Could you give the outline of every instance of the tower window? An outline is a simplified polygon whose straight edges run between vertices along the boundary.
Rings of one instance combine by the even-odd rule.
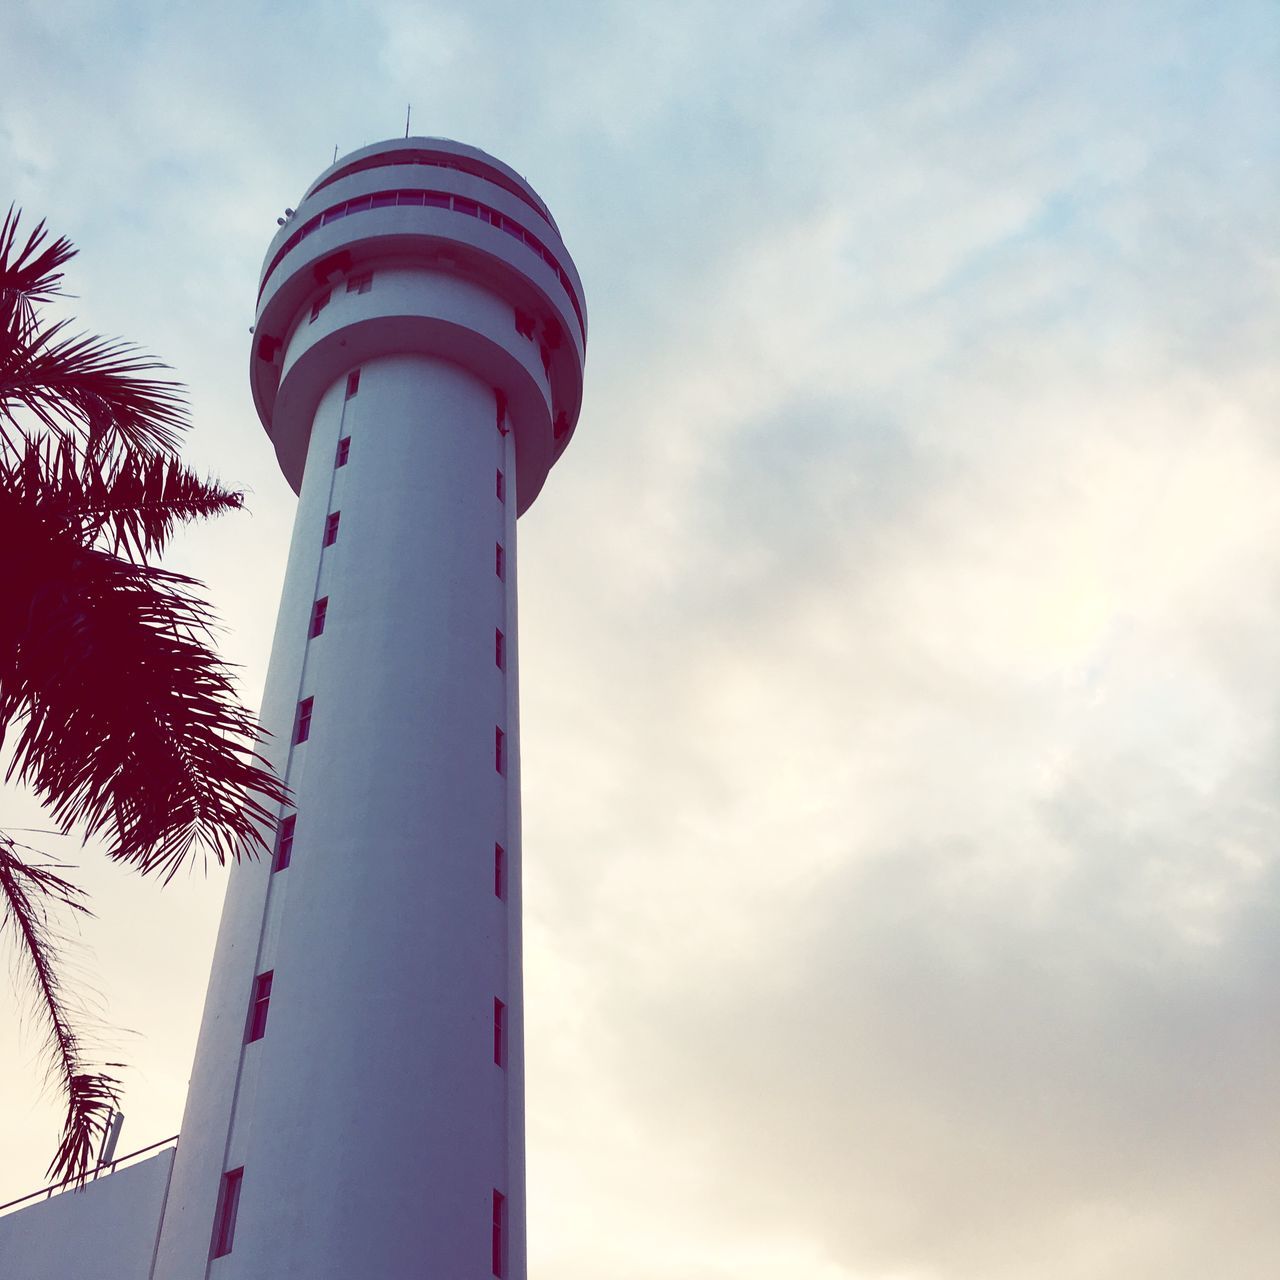
[[[495,1188],[492,1193],[492,1227],[491,1240],[492,1262],[492,1274],[500,1280],[505,1276],[506,1197]]]
[[[325,595],[314,602],[309,632],[309,638],[316,638],[324,632],[329,598]]]
[[[494,895],[500,899],[506,899],[506,853],[504,848],[501,844],[495,843],[494,848]]]
[[[345,292],[350,293],[364,294],[371,291],[372,271],[348,278]],[[349,209],[350,212],[355,212],[355,209]]]
[[[335,543],[337,539],[340,519],[340,512],[332,512],[327,517],[323,545],[327,547]]]
[[[242,1167],[224,1173],[220,1186],[210,1253],[210,1258],[218,1258],[231,1253],[244,1169]]]
[[[505,476],[502,470],[498,469],[496,472],[496,497],[499,502],[505,503]]]
[[[345,399],[349,400],[358,393],[360,381],[360,369],[352,370],[348,375],[346,384]]]
[[[505,581],[505,563],[504,550],[501,544],[496,544],[495,559],[495,571],[498,578]]]
[[[313,709],[314,697],[309,697],[300,701],[298,705],[294,739],[295,744],[303,743],[309,738]]]
[[[495,1065],[506,1066],[506,1007],[503,1001],[495,997],[493,1004],[494,1021],[493,1040],[493,1055]]]
[[[290,814],[282,819],[278,827],[272,869],[273,873],[289,867],[294,839],[296,823],[296,814]]]
[[[505,670],[505,638],[503,632],[499,629],[495,629],[495,663],[498,668]]]
[[[310,322],[314,322],[329,302],[331,297],[331,292],[327,290],[319,296],[313,304],[310,314]]]
[[[273,971],[266,971],[256,977],[246,1033],[245,1042],[249,1044],[264,1037],[273,979]]]
[[[501,775],[506,773],[506,748],[505,735],[501,728],[495,727],[495,768]]]
[[[349,459],[351,440],[350,435],[340,439],[337,449],[335,467],[342,467],[347,465]]]
[[[532,340],[534,336],[534,320],[532,316],[518,308],[515,311],[515,328],[519,335]]]

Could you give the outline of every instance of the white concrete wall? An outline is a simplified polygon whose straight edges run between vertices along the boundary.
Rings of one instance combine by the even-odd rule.
[[[345,400],[346,368],[322,398],[312,433],[262,717],[298,802],[292,865],[273,875],[265,864],[240,867],[232,875],[155,1275],[157,1280],[460,1277],[489,1275],[492,1189],[508,1196],[508,1276],[524,1277],[523,1083],[518,784],[514,438],[497,430],[493,390],[457,365],[428,357],[395,354],[363,362],[358,395]],[[221,1174],[243,1164],[245,1171],[233,1252],[206,1266]],[[266,1035],[255,1044],[242,1044],[254,974],[275,972]],[[493,997],[506,1002],[509,1036],[506,1068],[492,1063]],[[316,699],[310,740],[289,750],[295,707],[305,695]],[[504,902],[493,891],[494,842],[506,848],[509,888]],[[328,595],[325,634],[307,641],[312,601]],[[506,776],[494,769],[494,726],[507,733]],[[341,511],[338,542],[320,549],[328,512]],[[506,671],[495,666],[494,630],[506,633]],[[334,469],[337,441],[352,440],[348,465]],[[495,574],[495,545],[505,547],[505,582]],[[495,494],[498,468],[506,472],[506,503]]]
[[[82,1191],[65,1192],[0,1217],[0,1278],[15,1280],[146,1280],[150,1272],[174,1152],[171,1148],[86,1185]]]

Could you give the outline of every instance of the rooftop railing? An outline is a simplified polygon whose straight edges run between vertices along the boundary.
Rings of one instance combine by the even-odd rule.
[[[177,1144],[179,1134],[99,1165],[85,1177],[85,1184],[114,1172],[119,1168],[134,1161],[139,1157]],[[64,1190],[78,1188],[81,1184],[74,1179],[64,1179],[0,1206],[0,1215],[42,1199],[47,1199]]]

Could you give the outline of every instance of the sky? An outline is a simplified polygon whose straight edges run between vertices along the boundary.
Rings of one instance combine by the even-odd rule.
[[[551,208],[585,283],[590,323],[584,408],[573,443],[520,528],[530,1280],[1273,1280],[1279,1255],[1280,817],[1280,434],[1277,419],[1280,8],[1268,2],[726,2],[169,4],[17,0],[0,46],[0,193],[80,246],[68,278],[85,329],[129,338],[166,361],[191,390],[190,462],[248,493],[248,511],[189,531],[168,562],[205,580],[250,706],[260,697],[295,503],[253,412],[246,376],[257,274],[278,215],[334,157],[405,128],[480,145],[527,176]],[[93,845],[29,835],[76,865],[99,915],[80,931],[75,964],[104,1021],[104,1055],[127,1062],[123,1151],[177,1132],[226,873],[198,869],[165,889],[105,863]],[[61,1111],[40,1070],[38,1029],[0,985],[0,1202],[42,1185]],[[40,810],[12,789],[0,794],[3,826],[41,827]]]

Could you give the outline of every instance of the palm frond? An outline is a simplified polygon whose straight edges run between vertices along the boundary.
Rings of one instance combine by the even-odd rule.
[[[0,732],[20,722],[8,775],[32,787],[64,830],[80,823],[88,835],[103,834],[111,843],[107,855],[168,879],[196,853],[223,861],[261,853],[288,791],[255,749],[259,732],[253,717],[240,705],[228,670],[206,642],[214,618],[194,590],[201,585],[187,577],[83,547],[72,536],[33,532],[28,515],[0,495],[0,545],[30,545],[40,551],[13,568],[13,583],[0,597]]]
[[[0,831],[0,933],[10,926],[15,934],[22,964],[47,1030],[46,1046],[50,1072],[62,1080],[67,1106],[62,1137],[47,1173],[56,1181],[70,1180],[82,1184],[90,1169],[95,1148],[101,1140],[118,1099],[118,1081],[112,1076],[85,1070],[85,1049],[59,975],[59,937],[52,919],[58,910],[90,914],[80,889],[48,867],[29,863],[19,857],[12,839]]]
[[[39,427],[58,437],[71,434],[84,441],[106,442],[112,447],[145,453],[173,452],[189,423],[184,390],[180,384],[144,376],[168,366],[140,354],[135,346],[120,340],[65,333],[70,322],[65,320],[44,326],[37,317],[24,333],[10,327],[0,333],[0,437],[11,451],[30,434],[21,427],[20,414],[28,414]]]
[[[12,203],[0,224],[0,330],[26,334],[35,323],[35,306],[62,294],[62,274],[58,269],[77,252],[66,236],[47,243],[48,233],[43,220],[28,234],[25,244],[18,249],[20,213]]]
[[[0,457],[0,490],[6,491],[33,519],[49,529],[75,534],[83,546],[98,546],[139,562],[162,551],[177,524],[243,508],[243,494],[225,489],[215,481],[201,479],[171,456],[127,453],[121,458],[102,450],[78,448],[71,439],[26,440],[20,454]]]

